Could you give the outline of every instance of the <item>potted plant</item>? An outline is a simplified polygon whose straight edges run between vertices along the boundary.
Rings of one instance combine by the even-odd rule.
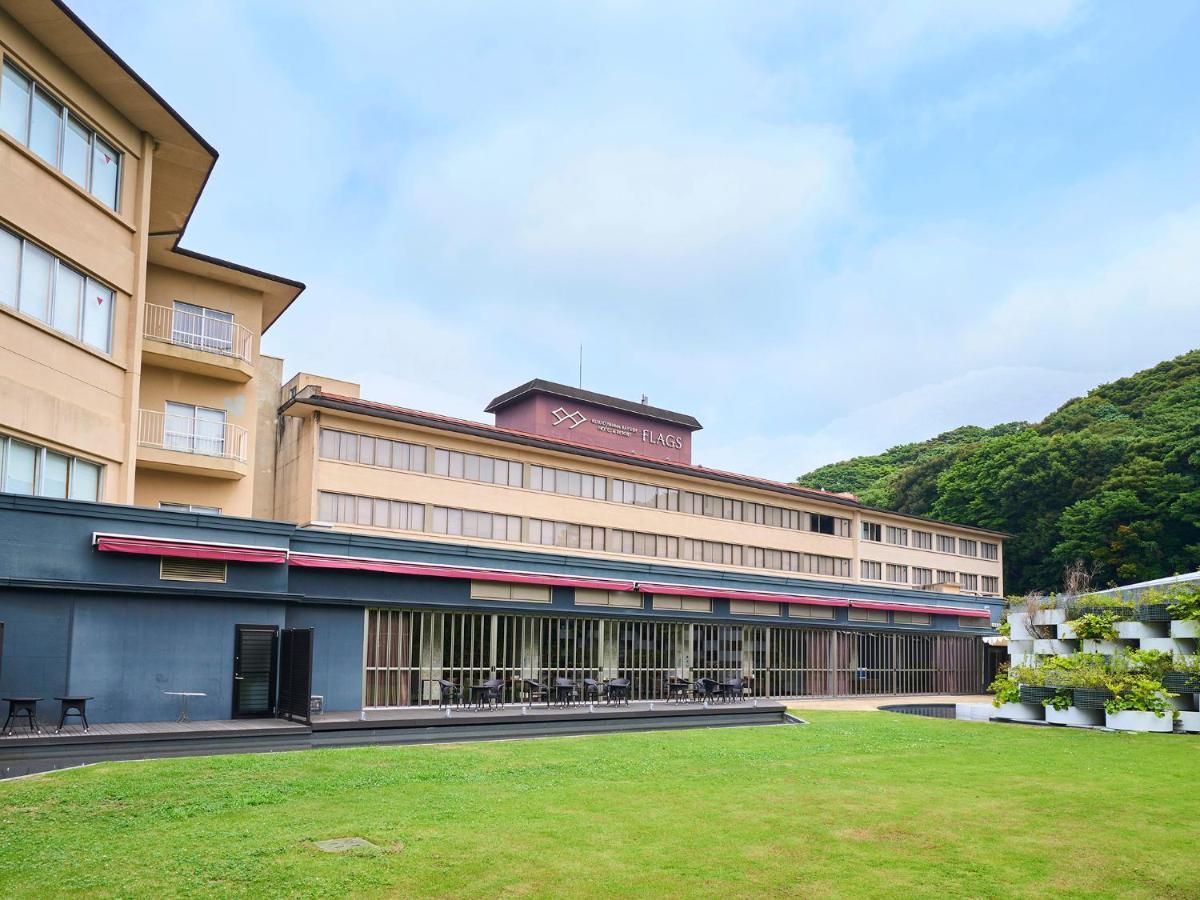
[[[1173,638],[1200,638],[1200,586],[1189,584],[1177,586],[1166,598],[1171,619],[1170,633]]]
[[[1158,589],[1148,589],[1139,596],[1135,608],[1135,615],[1138,621],[1145,623],[1162,623],[1169,622],[1172,618],[1170,607],[1171,603],[1168,593]]]
[[[1175,710],[1170,701],[1171,695],[1160,682],[1141,674],[1131,674],[1114,678],[1111,684],[1113,695],[1105,702],[1105,725],[1111,729],[1145,732],[1172,732]]]
[[[1042,702],[1045,708],[1045,718],[1048,723],[1069,726],[1097,726],[1103,724],[1104,714],[1101,710],[1082,709],[1074,705],[1073,697],[1074,693],[1073,687],[1060,687],[1052,698]]]
[[[1194,657],[1173,656],[1169,665],[1163,673],[1162,681],[1167,690],[1179,694],[1193,694],[1200,693],[1200,657]]]
[[[1111,613],[1115,620],[1128,620],[1134,618],[1134,602],[1120,595],[1087,594],[1074,598],[1068,605],[1068,620],[1091,614]]]
[[[1045,701],[1054,697],[1056,691],[1055,687],[1046,683],[1046,669],[1039,667],[1022,666],[1012,670],[1011,677],[1019,684],[1019,701],[1024,704],[1041,704]]]
[[[1020,720],[1040,720],[1044,714],[1044,708],[1039,705],[1020,702],[1020,690],[1018,682],[1011,677],[1009,672],[1002,670],[987,689],[994,694],[992,704],[997,709],[996,718]]]
[[[1112,655],[1120,650],[1120,646],[1115,643],[1118,637],[1117,613],[1111,611],[1083,612],[1079,617],[1068,622],[1072,633],[1078,638],[1083,640],[1083,651]]]

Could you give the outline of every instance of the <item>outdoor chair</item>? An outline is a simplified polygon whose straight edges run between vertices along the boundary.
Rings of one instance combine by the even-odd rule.
[[[668,677],[666,684],[668,700],[674,700],[677,702],[683,702],[687,700],[688,693],[692,685],[690,681],[677,676]]]
[[[504,682],[499,678],[491,678],[480,684],[472,686],[472,698],[476,709],[481,709],[486,705],[490,708],[503,706],[502,694]]]
[[[695,699],[699,701],[703,701],[716,698],[719,687],[718,683],[713,679],[705,677],[697,680],[693,687],[693,694]]]
[[[547,686],[533,679],[525,678],[522,682],[522,687],[525,701],[531,705],[543,699],[549,706],[550,700],[550,692]]]
[[[584,678],[582,682],[583,690],[583,701],[599,701],[602,690],[600,683],[596,680],[591,678]]]
[[[606,690],[605,694],[607,702],[618,704],[622,702],[628,703],[630,698],[631,688],[631,684],[629,678],[616,678],[608,681],[606,685]]]
[[[743,694],[747,683],[745,678],[741,677],[722,683],[718,686],[720,698],[725,701],[739,701],[743,698]]]
[[[556,677],[554,681],[555,695],[555,701],[561,705],[568,706],[578,697],[578,687],[575,682],[567,678],[560,677]]]
[[[438,707],[441,708],[452,705],[461,705],[462,697],[461,689],[459,685],[451,681],[444,679],[435,679],[436,683],[440,686],[440,690]]]

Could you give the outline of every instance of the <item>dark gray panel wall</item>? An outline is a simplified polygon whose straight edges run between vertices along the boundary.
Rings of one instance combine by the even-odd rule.
[[[0,621],[6,625],[0,663],[0,696],[41,696],[53,704],[52,697],[65,691],[67,682],[67,667],[70,638],[72,600],[54,594],[35,592],[0,591]]]
[[[190,715],[197,719],[226,719],[231,717],[234,632],[236,624],[284,626],[284,604],[174,598],[122,598],[97,596],[79,598],[76,604],[73,647],[70,662],[70,691],[96,697],[89,705],[89,719],[94,722],[126,722],[171,720],[178,714],[178,699],[162,694],[167,690],[206,692],[207,696],[189,700]]]
[[[363,665],[364,611],[361,607],[338,606],[291,605],[286,611],[286,625],[290,628],[314,628],[314,649],[312,694],[324,697],[326,709],[332,711],[357,710],[361,704]]]

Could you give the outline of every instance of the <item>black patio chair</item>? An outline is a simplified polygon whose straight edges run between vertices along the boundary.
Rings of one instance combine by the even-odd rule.
[[[605,697],[607,702],[619,705],[621,702],[628,704],[630,699],[631,689],[631,684],[629,678],[615,678],[608,681],[606,685]]]
[[[667,679],[666,686],[669,701],[683,702],[687,700],[688,693],[692,685],[690,681],[678,676],[672,676]]]
[[[572,680],[562,677],[556,677],[554,681],[554,686],[555,700],[559,705],[568,706],[579,696],[578,686]]]
[[[719,689],[719,685],[714,679],[705,677],[697,680],[693,686],[693,696],[698,701],[704,701],[716,698]]]
[[[585,702],[590,701],[599,701],[603,689],[597,680],[590,678],[584,678],[582,681],[582,687],[583,699]]]
[[[451,681],[444,679],[434,679],[440,688],[438,707],[443,708],[450,705],[456,705],[461,706],[462,700],[462,692],[459,685]]]
[[[739,677],[722,683],[718,687],[720,699],[727,702],[742,700],[747,684],[746,678]]]
[[[503,680],[499,678],[491,678],[480,684],[471,686],[472,698],[476,709],[482,709],[485,705],[490,708],[503,707]]]
[[[522,689],[525,702],[532,705],[540,700],[544,700],[549,706],[550,700],[550,690],[546,685],[533,679],[526,678],[522,680]]]

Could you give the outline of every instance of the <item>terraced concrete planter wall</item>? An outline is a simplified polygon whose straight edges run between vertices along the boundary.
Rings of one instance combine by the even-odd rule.
[[[1123,711],[1116,713],[1105,713],[1105,723],[1108,728],[1118,730],[1142,732],[1159,732],[1170,733],[1173,729],[1173,720],[1170,714],[1158,716],[1151,712],[1135,711]]]
[[[1180,725],[1184,731],[1195,733],[1200,733],[1200,712],[1181,712],[1179,715]]]
[[[1200,638],[1200,621],[1190,620],[1185,621],[1172,621],[1170,624],[1170,636],[1174,638],[1188,638],[1195,639]]]
[[[1052,639],[1038,639],[1034,641],[1034,653],[1040,655],[1068,655],[1074,652],[1077,648],[1077,644],[1073,642],[1067,642],[1062,640]]]
[[[1116,654],[1129,645],[1121,642],[1104,640],[1103,641],[1086,639],[1082,641],[1082,648],[1083,652],[1099,653],[1107,656],[1111,656]]]
[[[1139,643],[1142,650],[1155,650],[1180,655],[1189,655],[1192,648],[1188,645],[1192,643],[1167,637],[1142,639]]]
[[[1083,709],[1073,706],[1063,710],[1057,710],[1052,707],[1045,707],[1045,721],[1049,723],[1068,726],[1102,726],[1105,722],[1105,714],[1103,710]]]
[[[1033,621],[1035,625],[1059,625],[1067,621],[1067,611],[1064,609],[1040,609],[1034,616]]]
[[[1023,721],[1044,721],[1045,715],[1045,707],[1040,704],[1026,703],[1007,703],[996,708],[995,717]]]
[[[1020,614],[1010,614],[1008,620],[1010,624],[1010,640],[1016,642],[1033,641],[1036,636],[1030,628],[1027,615],[1022,613]]]
[[[1057,635],[1059,640],[1077,640],[1078,637],[1071,622],[1065,622],[1057,625]]]
[[[1126,640],[1140,640],[1165,637],[1169,634],[1169,623],[1163,622],[1148,623],[1133,621],[1122,621],[1116,623],[1119,638]]]

